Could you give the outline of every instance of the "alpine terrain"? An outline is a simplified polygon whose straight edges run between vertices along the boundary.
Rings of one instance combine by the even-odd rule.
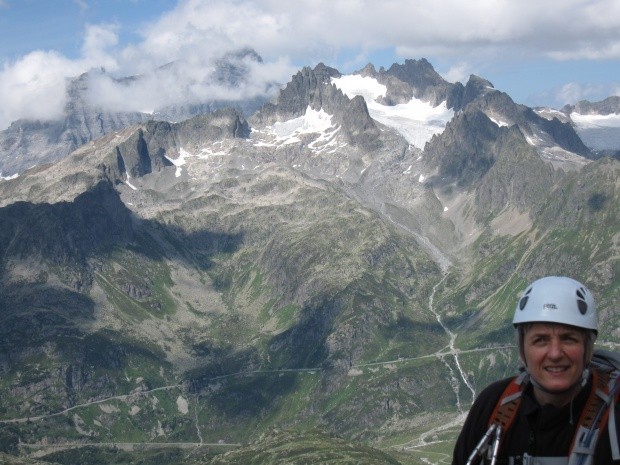
[[[532,280],[548,274],[569,275],[584,282],[597,297],[601,330],[597,344],[612,349],[620,345],[620,106],[617,97],[595,103],[583,102],[557,110],[522,106],[481,77],[472,75],[466,83],[447,83],[424,58],[377,70],[372,64],[349,76],[323,64],[301,69],[269,99],[257,96],[233,104],[198,102],[194,106],[141,113],[112,113],[87,102],[88,74],[70,82],[66,120],[55,122],[18,121],[1,133],[0,192],[0,451],[6,463],[105,464],[410,464],[449,463],[454,438],[476,393],[492,380],[518,370],[510,321],[520,291]],[[244,68],[231,58],[214,78],[232,86],[244,81]],[[243,59],[261,60],[250,51],[242,52]]]

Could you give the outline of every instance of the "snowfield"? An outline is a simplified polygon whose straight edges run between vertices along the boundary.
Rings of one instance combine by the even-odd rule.
[[[616,150],[620,149],[620,114],[598,115],[585,115],[574,112],[569,115],[575,125],[575,129],[585,144],[585,145],[594,150]]]
[[[378,103],[376,99],[386,94],[387,88],[374,78],[357,75],[345,75],[339,78],[332,78],[331,82],[346,95],[350,98],[360,95],[365,99],[371,117],[380,123],[397,130],[412,145],[423,150],[425,144],[430,140],[433,135],[442,133],[446,125],[454,116],[454,112],[446,107],[446,101],[435,107],[414,97],[408,103],[389,106]]]

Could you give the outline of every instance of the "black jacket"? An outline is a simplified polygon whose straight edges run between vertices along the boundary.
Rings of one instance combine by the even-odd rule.
[[[549,405],[540,406],[534,397],[531,385],[526,388],[516,419],[510,428],[503,436],[503,442],[498,457],[498,465],[506,464],[509,457],[521,457],[525,452],[531,456],[548,457],[568,456],[582,410],[587,400],[591,387],[591,382],[585,386],[571,403],[560,408]],[[487,430],[490,417],[499,398],[512,378],[508,378],[492,384],[483,390],[474,402],[455,445],[452,465],[465,465],[470,455]],[[608,429],[605,424],[596,446],[594,460],[594,465],[619,465],[620,461],[612,461]],[[616,405],[616,417],[617,431],[620,431],[620,405]]]

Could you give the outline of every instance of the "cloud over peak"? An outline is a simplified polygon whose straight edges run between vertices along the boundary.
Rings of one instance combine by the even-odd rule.
[[[265,63],[248,65],[257,81],[255,85],[247,82],[237,88],[237,98],[259,91],[268,82],[286,82],[301,65],[313,65],[321,61],[338,68],[340,62],[349,68],[339,70],[349,72],[364,66],[372,56],[387,50],[397,59],[426,57],[445,61],[449,77],[460,78],[476,69],[475,74],[484,75],[490,64],[520,57],[531,60],[618,60],[620,55],[620,2],[613,0],[525,0],[518,2],[511,0],[438,0],[432,1],[308,0],[180,0],[175,7],[131,32],[136,39],[127,43],[123,22],[117,20],[85,25],[79,57],[71,59],[57,51],[37,50],[10,62],[6,60],[0,71],[0,97],[4,104],[0,111],[0,128],[19,118],[52,118],[62,114],[64,99],[63,81],[92,69],[105,68],[107,72],[98,83],[97,102],[119,106],[125,102],[135,109],[178,99],[198,98],[230,91],[207,81],[217,59],[228,52],[250,46],[264,58]],[[141,89],[134,87],[129,96],[114,78],[133,75],[144,76]],[[180,63],[173,74],[154,71],[168,63]],[[82,12],[92,10],[88,1],[80,0],[76,9]],[[0,0],[0,7],[12,8],[8,2]]]

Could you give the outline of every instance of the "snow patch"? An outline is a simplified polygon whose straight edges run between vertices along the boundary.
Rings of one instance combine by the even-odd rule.
[[[332,78],[331,82],[347,96],[351,99],[358,95],[362,96],[367,103],[375,101],[378,98],[387,94],[387,87],[384,85],[379,83],[375,78],[356,75],[345,75],[338,78]]]
[[[377,121],[398,131],[412,145],[423,150],[425,144],[431,139],[433,135],[442,133],[446,125],[454,116],[454,111],[447,108],[446,101],[435,107],[414,97],[408,103],[391,106],[382,105],[375,100],[379,97],[385,95],[387,89],[374,78],[355,75],[346,75],[339,78],[332,78],[331,82],[350,98],[359,95],[363,96],[366,102],[370,116]]]
[[[302,142],[302,137],[315,134],[318,135],[313,141],[308,144],[308,148],[317,153],[325,151],[332,154],[347,144],[339,144],[335,136],[340,130],[340,126],[334,125],[332,120],[333,116],[325,112],[322,108],[317,111],[308,106],[303,116],[282,122],[276,122],[274,125],[266,127],[264,131],[255,131],[256,135],[254,145],[258,147],[275,147],[298,143]]]
[[[423,183],[425,180],[426,179],[424,175],[420,174],[418,181],[419,183]]]
[[[1,175],[3,174],[0,171],[0,181],[7,180],[15,179],[19,176],[17,173],[7,177]]]
[[[164,157],[168,160],[177,168],[175,174],[176,177],[180,177],[182,173],[182,168],[186,163],[186,158],[192,155],[186,151],[181,147],[179,151],[179,156],[175,160],[167,156]]]
[[[497,125],[499,127],[509,127],[510,125],[506,122],[487,115],[491,121]]]
[[[556,118],[561,121],[565,121],[567,118],[566,114],[558,110],[551,108],[544,107],[544,108],[534,108],[535,113],[544,118],[550,120]]]
[[[277,138],[277,142],[281,142],[285,145],[293,143],[300,142],[300,135],[316,133],[323,135],[323,133],[334,132],[334,128],[332,122],[332,116],[326,113],[322,108],[319,111],[313,110],[309,105],[304,115],[300,117],[284,122],[276,122],[272,128]]]
[[[131,177],[128,172],[127,175],[127,180],[126,178],[125,184],[131,188],[133,191],[138,190],[137,187],[135,187],[130,181]]]
[[[537,147],[541,146],[544,142],[540,137],[536,136],[525,135],[525,138],[528,143],[532,146]]]

